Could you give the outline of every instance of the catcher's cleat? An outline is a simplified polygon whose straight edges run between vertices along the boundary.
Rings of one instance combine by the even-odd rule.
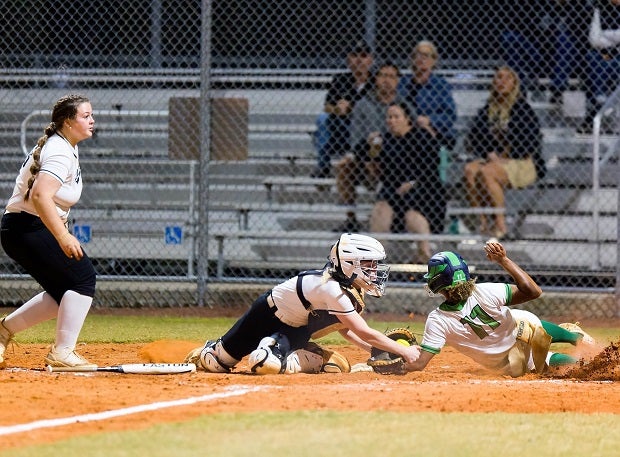
[[[96,367],[97,365],[89,362],[75,351],[70,349],[60,350],[53,345],[52,344],[51,350],[45,358],[45,363],[53,367]]]
[[[184,362],[185,363],[192,363],[196,365],[196,366],[200,366],[200,354],[204,346],[201,346],[194,349],[185,357]]]
[[[196,348],[189,353],[185,358],[184,363],[194,363],[198,369],[200,368],[208,372],[221,373],[229,373],[239,361],[230,356],[222,346],[221,340],[208,340],[204,346]]]
[[[4,366],[4,354],[8,346],[12,339],[13,335],[4,325],[4,318],[0,322],[0,366]]]
[[[596,344],[596,340],[587,333],[579,326],[579,322],[574,323],[565,323],[559,324],[559,327],[571,332],[580,334],[582,337],[580,341],[585,344],[591,346]]]

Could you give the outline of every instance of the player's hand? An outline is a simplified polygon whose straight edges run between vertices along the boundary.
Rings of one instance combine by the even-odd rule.
[[[501,243],[492,241],[488,241],[484,246],[484,250],[488,259],[491,261],[498,263],[505,258],[506,258],[507,254],[505,249]]]
[[[404,361],[407,363],[413,363],[419,358],[420,354],[420,349],[418,345],[412,345],[406,349],[405,353],[403,357]]]
[[[60,246],[67,257],[78,260],[81,260],[83,256],[83,251],[81,247],[80,242],[73,235],[68,232],[62,234],[58,240]]]

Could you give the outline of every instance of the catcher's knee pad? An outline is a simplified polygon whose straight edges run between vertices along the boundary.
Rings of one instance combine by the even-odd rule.
[[[230,372],[239,361],[231,356],[223,347],[221,340],[215,341],[208,341],[200,351],[197,365],[204,369],[205,371],[217,373],[225,373]]]
[[[328,350],[315,343],[309,342],[304,348],[293,351],[286,359],[286,373],[318,373],[322,372],[335,373],[350,372],[351,368],[349,362],[346,358],[337,352]]]
[[[263,338],[259,343],[258,348],[251,352],[248,359],[249,366],[252,372],[258,374],[275,374],[282,373],[286,367],[286,354],[289,352],[290,344],[287,337],[282,334],[275,334],[271,336]]]

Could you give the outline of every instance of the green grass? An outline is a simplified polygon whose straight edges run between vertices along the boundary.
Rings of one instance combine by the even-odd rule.
[[[332,457],[336,455],[351,456],[429,456],[447,456],[451,457],[489,455],[522,457],[531,454],[538,457],[557,456],[617,456],[620,440],[613,431],[620,427],[620,416],[608,414],[507,414],[419,413],[299,411],[278,413],[270,412],[208,415],[188,422],[157,425],[141,431],[102,433],[64,440],[51,445],[36,446],[0,452],[0,456],[23,457],[73,456],[90,457],[144,457],[175,456],[182,457],[207,456],[211,457],[258,456]]]
[[[87,318],[80,335],[80,342],[91,343],[145,343],[162,339],[171,339],[195,341],[201,341],[218,337],[225,333],[235,322],[236,318],[174,317],[140,316],[116,316],[91,314]],[[48,344],[52,342],[55,330],[55,319],[38,325],[18,334],[16,340],[25,343],[39,343]],[[368,322],[370,326],[380,331],[396,327],[409,327],[417,336],[420,341],[423,330],[423,323],[418,322],[394,321],[380,321],[369,318]],[[607,327],[585,329],[599,342],[606,343],[618,341],[620,337],[620,329]],[[319,340],[323,344],[344,344],[347,342],[335,331]]]
[[[171,339],[195,341],[201,341],[221,336],[232,326],[236,319],[230,318],[172,317],[136,316],[116,316],[91,314],[87,318],[80,335],[79,342],[92,343],[143,343],[163,339]],[[23,331],[16,336],[17,342],[30,343],[42,343],[47,344],[52,342],[55,330],[55,319]],[[423,324],[412,324],[404,322],[380,322],[369,320],[370,325],[382,331],[392,327],[409,326],[415,332],[421,333],[423,329]],[[320,342],[327,344],[343,344],[347,342],[336,332],[322,338]]]

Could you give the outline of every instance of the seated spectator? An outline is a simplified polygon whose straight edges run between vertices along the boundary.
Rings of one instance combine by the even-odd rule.
[[[452,93],[452,88],[446,79],[434,73],[439,58],[437,49],[431,41],[420,41],[413,50],[411,56],[412,75],[402,75],[398,88],[398,94],[413,106],[416,112],[416,116],[413,120],[415,125],[427,131],[436,139],[437,152],[439,155],[439,148],[444,145],[449,149],[454,146],[456,136],[454,127],[457,117],[456,105]]]
[[[379,67],[374,79],[374,90],[368,93],[356,103],[351,113],[350,138],[349,144],[350,150],[336,164],[336,183],[341,203],[351,208],[347,212],[347,218],[343,226],[337,228],[337,232],[360,232],[361,228],[355,213],[356,198],[355,187],[361,184],[365,185],[368,189],[374,189],[376,185],[376,180],[366,172],[365,165],[370,160],[369,151],[373,142],[380,141],[383,134],[387,131],[386,118],[387,107],[398,99],[396,90],[400,74],[399,68],[390,63],[385,63]]]
[[[620,78],[620,0],[596,0],[589,32],[589,42],[591,49],[587,52],[588,74],[586,81],[586,116],[576,132],[580,134],[592,134],[593,120],[597,113],[602,107],[610,93],[615,89]],[[607,133],[614,133],[604,125],[602,130]]]
[[[384,137],[381,145],[372,143],[371,152],[372,160],[368,165],[369,172],[376,176],[380,183],[377,199],[373,207],[370,219],[370,232],[407,232],[420,234],[441,233],[443,229],[446,202],[438,167],[440,158],[436,151],[436,139],[429,131],[414,124],[413,117],[406,103],[392,103],[388,108],[386,120],[388,130]],[[427,261],[432,252],[429,240],[417,242],[417,255],[411,260],[416,263]]]
[[[516,72],[509,67],[503,66],[497,69],[494,75],[487,103],[478,111],[465,140],[466,150],[478,158],[465,165],[464,174],[468,200],[472,207],[490,206],[496,208],[504,208],[504,188],[522,188],[530,185],[544,175],[544,163],[541,159],[542,135],[539,121],[534,111],[520,91],[520,82]],[[480,233],[493,236],[501,240],[508,232],[504,214],[494,214],[494,223],[490,224],[485,214],[480,216]]]
[[[330,162],[332,158],[344,154],[348,148],[349,136],[350,114],[356,102],[367,93],[371,84],[371,68],[374,61],[370,47],[363,42],[358,42],[349,52],[347,56],[347,64],[349,71],[335,75],[327,91],[323,114],[319,115],[317,132],[327,131],[330,135],[319,146],[317,152],[317,166],[310,176],[317,177],[329,177],[331,170]]]

